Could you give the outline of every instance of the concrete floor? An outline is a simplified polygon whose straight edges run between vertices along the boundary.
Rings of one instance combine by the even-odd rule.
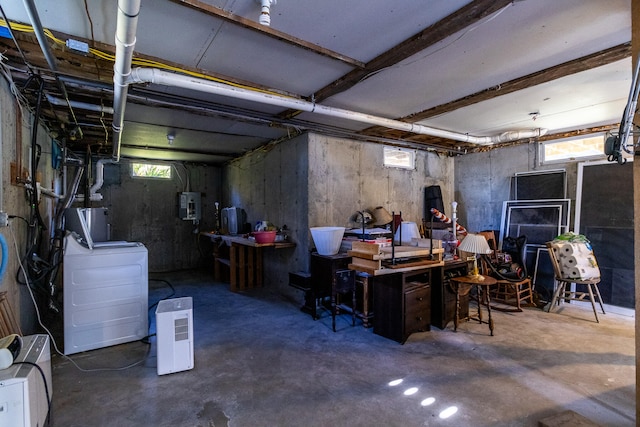
[[[602,426],[635,426],[635,394],[634,319],[614,314],[601,315],[601,324],[595,323],[592,311],[567,304],[557,312],[547,313],[531,307],[520,313],[494,312],[495,336],[489,336],[488,326],[466,321],[455,333],[452,326],[412,335],[403,346],[360,326],[350,327],[350,316],[340,316],[336,334],[331,329],[331,317],[327,311],[316,321],[298,309],[301,301],[289,301],[265,288],[243,293],[230,293],[227,284],[213,282],[208,274],[182,272],[153,277],[165,279],[175,287],[175,297],[192,296],[194,304],[195,366],[192,370],[157,376],[155,337],[151,345],[135,342],[73,355],[73,362],[89,372],[83,372],[62,356],[53,355],[53,426],[190,426],[207,427],[242,426],[536,426],[539,420],[570,409]],[[150,281],[150,304],[172,293],[164,282]],[[450,407],[458,410],[446,420],[440,415]],[[399,385],[389,385],[393,380],[403,380]],[[141,361],[135,367],[117,369]]]

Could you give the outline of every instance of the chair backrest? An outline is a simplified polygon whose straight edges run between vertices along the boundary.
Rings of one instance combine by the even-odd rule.
[[[546,242],[546,245],[548,249],[548,253],[550,258],[554,273],[554,276],[556,280],[563,280],[558,259],[557,253],[554,249],[554,244],[551,242]]]
[[[546,243],[549,255],[554,271],[555,278],[560,281],[577,283],[583,281],[600,281],[600,271],[595,256],[590,247],[582,243],[573,244],[566,242],[559,243],[552,241]]]
[[[497,257],[496,253],[498,246],[497,240],[495,236],[495,232],[492,230],[484,230],[486,231],[481,231],[477,234],[484,236],[492,252],[488,255],[492,262],[497,262]]]
[[[516,237],[512,237],[508,236],[503,239],[502,246],[502,252],[507,253],[511,255],[512,261],[519,264],[523,270],[525,278],[528,274],[525,261],[526,256],[525,255],[527,239],[528,238],[524,235]]]

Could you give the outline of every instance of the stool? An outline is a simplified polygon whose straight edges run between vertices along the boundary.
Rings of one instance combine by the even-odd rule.
[[[304,292],[304,298],[305,302],[300,310],[311,315],[314,320],[318,318],[316,309],[317,303],[311,284],[311,274],[306,272],[289,272],[289,285]]]
[[[337,270],[333,278],[331,298],[332,323],[333,331],[336,332],[336,314],[340,307],[340,306],[337,302],[337,298],[339,294],[346,294],[350,292],[352,296],[352,305],[351,309],[352,317],[352,326],[355,326],[356,318],[356,296],[355,275],[355,271],[343,269],[344,270]]]

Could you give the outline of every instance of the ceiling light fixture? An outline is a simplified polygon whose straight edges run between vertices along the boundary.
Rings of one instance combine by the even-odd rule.
[[[168,145],[173,145],[175,138],[175,134],[172,132],[171,132],[167,134],[167,137]]]
[[[271,5],[275,5],[278,0],[257,0],[261,5],[261,10],[259,19],[259,23],[266,26],[270,26],[270,9]]]

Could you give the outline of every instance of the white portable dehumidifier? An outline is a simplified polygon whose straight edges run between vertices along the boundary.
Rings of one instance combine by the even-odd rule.
[[[156,311],[157,364],[157,374],[161,375],[193,369],[194,361],[193,320],[192,297],[183,297],[159,301]]]

